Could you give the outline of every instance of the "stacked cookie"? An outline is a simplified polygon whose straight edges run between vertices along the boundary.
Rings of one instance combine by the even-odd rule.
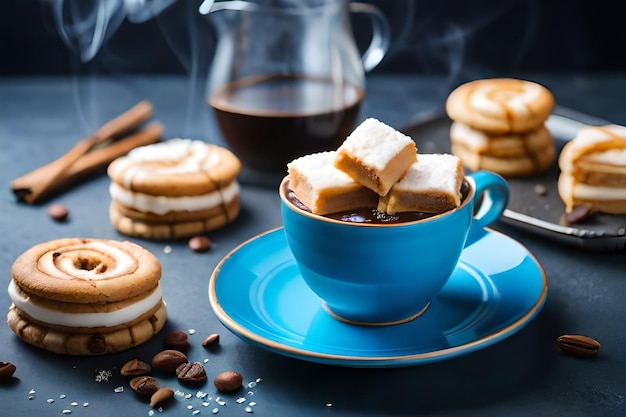
[[[30,344],[56,353],[74,355],[99,355],[120,352],[146,342],[164,326],[167,314],[160,287],[161,267],[157,259],[148,251],[134,243],[95,239],[66,238],[38,244],[26,251],[16,259],[11,269],[12,279],[7,290],[12,301],[7,317],[8,326],[23,340]]]
[[[114,227],[122,234],[150,239],[180,239],[203,233],[223,226],[235,219],[239,212],[239,185],[236,179],[242,167],[238,158],[225,148],[196,140],[184,139],[171,139],[160,143],[134,149],[129,154],[114,161],[108,166],[108,174],[112,181],[110,187],[111,202],[110,219]]]
[[[461,185],[463,178],[461,160],[456,156],[443,154],[418,154],[413,139],[371,117],[359,125],[337,150],[306,155],[292,161],[288,165],[290,188],[301,203],[313,213],[323,215],[367,207],[377,208],[378,212],[392,215],[403,212],[441,213],[456,207],[461,203]]]
[[[551,165],[555,158],[555,148],[552,136],[545,124],[554,105],[553,95],[545,87],[530,81],[503,78],[476,80],[457,87],[449,96],[446,102],[446,112],[453,121],[450,132],[451,152],[461,158],[465,166],[471,170],[489,170],[508,177],[526,176],[543,172]]]
[[[558,181],[558,188],[559,194],[566,207],[566,212],[571,212],[575,206],[585,206],[592,211],[597,211],[616,214],[626,214],[626,127],[615,125],[602,126],[586,127],[579,130],[575,138],[566,144],[559,157],[559,164],[561,171]]]

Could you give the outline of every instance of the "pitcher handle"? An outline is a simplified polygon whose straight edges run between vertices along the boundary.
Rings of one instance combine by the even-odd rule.
[[[496,221],[504,211],[510,199],[510,189],[505,179],[499,175],[488,171],[476,171],[467,176],[474,181],[475,187],[474,198],[476,202],[482,196],[481,204],[474,216],[472,220],[465,246],[467,247],[479,240],[488,232],[484,228]]]
[[[376,7],[370,4],[357,2],[351,2],[348,9],[353,13],[360,13],[368,15],[373,25],[373,30],[372,39],[368,47],[362,56],[363,67],[366,72],[373,70],[382,60],[388,50],[390,41],[390,26],[384,14]]]

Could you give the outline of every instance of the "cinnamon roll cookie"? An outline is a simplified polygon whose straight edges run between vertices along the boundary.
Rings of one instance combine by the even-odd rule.
[[[221,227],[234,220],[239,212],[239,185],[236,179],[242,167],[237,157],[225,148],[196,140],[184,139],[171,139],[160,143],[134,149],[129,154],[114,161],[108,166],[108,174],[112,181],[110,186],[111,204],[109,213],[112,224],[122,234],[150,239],[176,239],[189,237]]]
[[[555,149],[552,137],[545,124],[554,105],[554,97],[545,87],[530,81],[503,78],[477,80],[461,85],[450,94],[446,102],[446,110],[453,123],[450,134],[452,153],[460,157],[466,167],[472,170],[483,169],[493,171],[505,176],[525,176],[544,172],[555,160]]]
[[[134,243],[95,239],[67,238],[38,244],[27,250],[16,259],[11,268],[12,278],[8,288],[11,303],[7,316],[7,323],[14,333],[27,343],[55,353],[73,355],[100,355],[120,352],[144,343],[161,330],[167,318],[167,314],[160,287],[161,267],[159,261],[148,251]]]
[[[554,105],[554,98],[550,91],[539,84],[524,80],[503,78],[475,80],[462,85],[455,89],[449,96],[446,102],[446,110],[450,118],[476,129],[494,134],[517,133],[522,133],[539,127],[546,121]]]
[[[615,125],[607,125],[581,128],[575,138],[566,144],[559,157],[559,165],[561,172],[558,181],[558,188],[559,194],[565,205],[567,212],[571,212],[576,205],[584,205],[594,211],[616,214],[626,214],[626,127]]]

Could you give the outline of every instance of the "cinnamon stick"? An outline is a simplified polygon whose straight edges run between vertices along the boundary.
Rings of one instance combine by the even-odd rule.
[[[127,132],[149,118],[152,113],[152,105],[147,101],[142,101],[124,113],[109,121],[103,125],[91,135],[81,140],[65,154],[56,160],[14,180],[11,184],[11,188],[20,201],[32,204],[36,203],[49,189],[58,187],[59,177],[72,165],[84,155],[96,146],[112,140],[117,136]]]
[[[163,128],[161,124],[155,122],[146,126],[146,128],[114,142],[108,146],[92,150],[80,158],[65,171],[39,195],[35,202],[40,202],[68,188],[73,185],[86,179],[97,173],[102,172],[113,160],[126,154],[136,147],[149,145],[159,141],[163,132]]]

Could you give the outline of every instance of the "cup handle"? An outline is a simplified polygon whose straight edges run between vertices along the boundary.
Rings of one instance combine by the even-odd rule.
[[[465,246],[467,247],[479,240],[487,233],[485,228],[497,220],[504,211],[510,199],[510,189],[505,179],[499,175],[488,171],[477,171],[467,175],[475,182],[475,191],[474,198],[477,202],[481,195],[482,197],[481,205],[475,213],[472,220]]]
[[[390,29],[389,24],[384,14],[376,7],[370,4],[357,2],[353,2],[349,3],[349,12],[367,14],[372,22],[373,30],[372,39],[368,47],[362,55],[362,59],[364,70],[368,72],[375,68],[381,62],[389,47],[390,41]]]

